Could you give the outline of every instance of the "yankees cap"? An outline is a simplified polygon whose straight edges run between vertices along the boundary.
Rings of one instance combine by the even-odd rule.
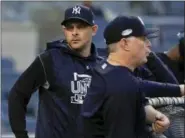
[[[64,20],[62,21],[61,25],[65,25],[65,23],[73,19],[76,19],[81,20],[85,22],[90,25],[94,25],[94,16],[92,11],[87,7],[79,5],[75,5],[74,7],[71,7],[67,9],[66,8]]]
[[[109,44],[114,43],[119,41],[123,38],[126,38],[132,36],[138,37],[141,36],[145,36],[149,38],[156,37],[158,36],[157,32],[159,32],[159,29],[155,28],[146,28],[144,24],[144,23],[140,17],[132,16],[118,16],[107,25],[104,31],[104,38],[106,42],[106,44]]]

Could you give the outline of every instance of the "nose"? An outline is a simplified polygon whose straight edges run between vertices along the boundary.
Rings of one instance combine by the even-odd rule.
[[[72,31],[72,35],[76,36],[77,34],[78,36],[78,30],[75,26]]]
[[[151,43],[149,39],[146,39],[145,43],[146,47],[150,49],[151,47]]]
[[[151,43],[149,39],[146,39],[145,43],[145,47],[148,52],[151,52]]]

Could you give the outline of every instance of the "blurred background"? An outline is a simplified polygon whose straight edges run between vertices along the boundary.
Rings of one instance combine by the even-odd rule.
[[[97,34],[94,38],[94,42],[98,48],[105,48],[105,45],[103,37],[103,30],[107,23],[119,14],[128,15],[136,15],[141,17],[147,27],[156,27],[160,29],[160,37],[151,40],[152,44],[152,50],[162,52],[167,50],[179,42],[176,36],[177,32],[184,30],[184,1],[126,1],[114,2],[84,1],[64,2],[60,1],[52,2],[41,2],[9,1],[1,1],[1,17],[2,41],[1,45],[2,49],[1,58],[1,133],[4,135],[11,134],[11,131],[8,119],[8,109],[7,100],[9,91],[22,72],[29,66],[36,56],[46,48],[46,42],[63,38],[60,23],[63,19],[64,15],[64,10],[68,7],[77,4],[82,4],[91,8],[95,15],[95,21],[99,26],[99,30]],[[27,131],[34,134],[37,112],[37,93],[36,91],[28,105],[27,120]]]

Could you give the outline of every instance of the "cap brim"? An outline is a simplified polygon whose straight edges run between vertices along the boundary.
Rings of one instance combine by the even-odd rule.
[[[146,32],[145,35],[149,38],[155,38],[159,36],[160,30],[157,28],[146,28]]]
[[[71,17],[67,19],[62,22],[61,25],[65,25],[67,23],[65,22],[70,22],[72,20],[80,20],[92,26],[95,25],[88,22],[88,21],[82,18],[78,17]]]

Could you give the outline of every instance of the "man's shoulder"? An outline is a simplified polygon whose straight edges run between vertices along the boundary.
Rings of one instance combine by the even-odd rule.
[[[106,60],[102,58],[101,61],[94,66],[94,70],[100,74],[103,75],[109,74],[108,73],[114,69],[110,66],[108,66],[110,65],[106,63],[108,62],[104,61]]]
[[[123,68],[111,65],[104,60],[94,66],[94,70],[95,74],[100,76],[107,82],[114,83],[114,82],[119,80],[120,81],[127,83],[128,81],[128,83],[132,81],[134,81],[134,83],[137,79],[128,69],[123,67]]]
[[[60,52],[63,47],[67,47],[67,44],[66,44],[64,39],[57,39],[59,40],[50,41],[46,43],[46,49],[38,55],[41,55],[39,56],[46,57],[51,56],[53,53],[55,56],[56,51],[57,53],[61,53]]]
[[[57,55],[55,54],[59,52],[59,50],[57,49],[48,49],[50,50],[46,50],[38,54],[38,55],[40,58],[45,59],[52,58],[53,55]]]
[[[46,43],[46,52],[48,50],[55,49],[59,49],[64,46],[66,45],[65,40],[63,39],[59,39],[57,40],[51,41]]]

